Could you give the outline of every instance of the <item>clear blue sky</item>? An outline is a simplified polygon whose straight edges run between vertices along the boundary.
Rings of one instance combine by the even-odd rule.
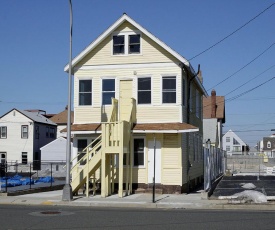
[[[41,109],[51,113],[61,112],[67,104],[67,74],[62,71],[69,59],[69,5],[67,0],[2,0],[0,4],[0,61],[1,65],[0,116],[13,108],[24,109]],[[137,1],[125,0],[72,0],[74,17],[73,42],[73,56],[77,55],[125,12],[136,21],[184,57],[190,59],[222,39],[246,23],[272,4],[272,0],[223,0],[141,0]],[[203,75],[205,88],[210,93],[211,89],[215,88],[218,96],[226,96],[226,120],[224,131],[231,129],[237,133],[248,145],[253,146],[264,136],[269,136],[275,128],[275,79],[271,80],[266,84],[232,101],[227,100],[260,85],[275,76],[275,44],[275,13],[275,4],[273,6],[247,25],[217,45],[201,55],[191,60],[194,70],[200,64]],[[248,83],[230,94],[230,92],[248,81]],[[225,78],[229,79],[220,84]]]

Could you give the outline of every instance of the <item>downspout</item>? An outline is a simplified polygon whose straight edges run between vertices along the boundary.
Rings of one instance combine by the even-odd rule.
[[[186,68],[188,67],[182,63],[182,71],[183,69],[186,73],[188,81],[187,90],[187,112],[186,110],[187,116],[187,124],[191,123],[190,122],[190,102],[191,94],[190,96],[191,90],[191,84],[193,80],[197,77],[200,71],[200,63],[198,66],[198,70],[196,74],[191,76],[190,75],[189,73],[191,72],[190,69]],[[187,193],[189,193],[190,181],[189,175],[189,171],[192,165],[190,163],[190,157],[189,140],[189,136],[190,134],[188,132],[187,145],[188,145],[187,150],[187,168],[186,172],[187,178]]]

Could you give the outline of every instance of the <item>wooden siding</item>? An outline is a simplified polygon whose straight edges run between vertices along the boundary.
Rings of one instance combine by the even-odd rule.
[[[93,65],[91,66],[98,65],[118,64],[141,63],[145,63],[166,62],[177,62],[177,59],[175,58],[168,52],[144,34],[141,34],[141,54],[125,55],[112,55],[112,34],[111,34],[93,49],[82,61],[77,64],[77,67]],[[138,30],[127,22],[125,22],[119,27],[117,29],[114,33],[123,32],[127,32],[136,31]]]
[[[164,134],[163,137],[162,158],[163,165],[162,166],[162,184],[169,185],[181,185],[182,177],[181,157],[180,138],[181,135],[175,134]]]
[[[157,67],[153,65],[151,66],[153,67],[128,69],[106,69],[80,70],[75,73],[74,90],[74,103],[75,113],[74,124],[89,123],[94,123],[102,121],[106,121],[106,117],[108,117],[110,110],[110,106],[106,106],[101,110],[101,84],[102,78],[109,77],[116,77],[116,93],[115,97],[119,99],[119,80],[127,78],[133,79],[132,92],[132,97],[137,99],[137,77],[150,76],[152,80],[152,105],[137,105],[137,122],[141,123],[150,122],[156,122],[155,114],[158,114],[158,122],[182,122],[181,89],[181,70],[178,66],[170,67]],[[177,104],[163,105],[161,100],[162,96],[162,75],[168,75],[177,76]],[[93,99],[92,106],[78,106],[78,98],[79,80],[83,79],[91,79],[92,83]],[[138,75],[133,75],[135,70]]]

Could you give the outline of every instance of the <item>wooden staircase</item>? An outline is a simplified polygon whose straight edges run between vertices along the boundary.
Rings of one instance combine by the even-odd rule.
[[[104,122],[101,124],[102,134],[85,148],[82,153],[77,155],[71,162],[76,162],[71,169],[72,180],[71,185],[73,193],[76,194],[81,187],[86,183],[86,188],[89,188],[90,179],[100,167],[101,193],[102,198],[114,193],[114,187],[115,179],[118,179],[119,189],[119,197],[123,197],[123,183],[126,183],[126,189],[128,194],[132,192],[131,183],[132,185],[132,154],[130,154],[132,136],[131,135],[131,130],[135,121],[135,105],[136,103],[134,99],[123,100],[119,109],[124,112],[120,114],[120,120],[118,120],[118,100],[113,98],[112,101],[112,112],[108,122]],[[115,168],[115,155],[118,155],[119,161],[119,167]],[[127,171],[127,178],[125,182],[123,180],[123,171],[125,167]],[[126,153],[126,161],[129,164],[123,165],[123,157]],[[89,189],[86,189],[86,195],[89,196]],[[80,154],[84,155],[79,159]]]

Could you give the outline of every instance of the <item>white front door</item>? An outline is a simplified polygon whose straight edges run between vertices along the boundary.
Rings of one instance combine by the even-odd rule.
[[[153,183],[154,171],[154,141],[148,141],[148,183]],[[161,145],[160,141],[156,141],[155,152],[155,183],[161,183]]]

